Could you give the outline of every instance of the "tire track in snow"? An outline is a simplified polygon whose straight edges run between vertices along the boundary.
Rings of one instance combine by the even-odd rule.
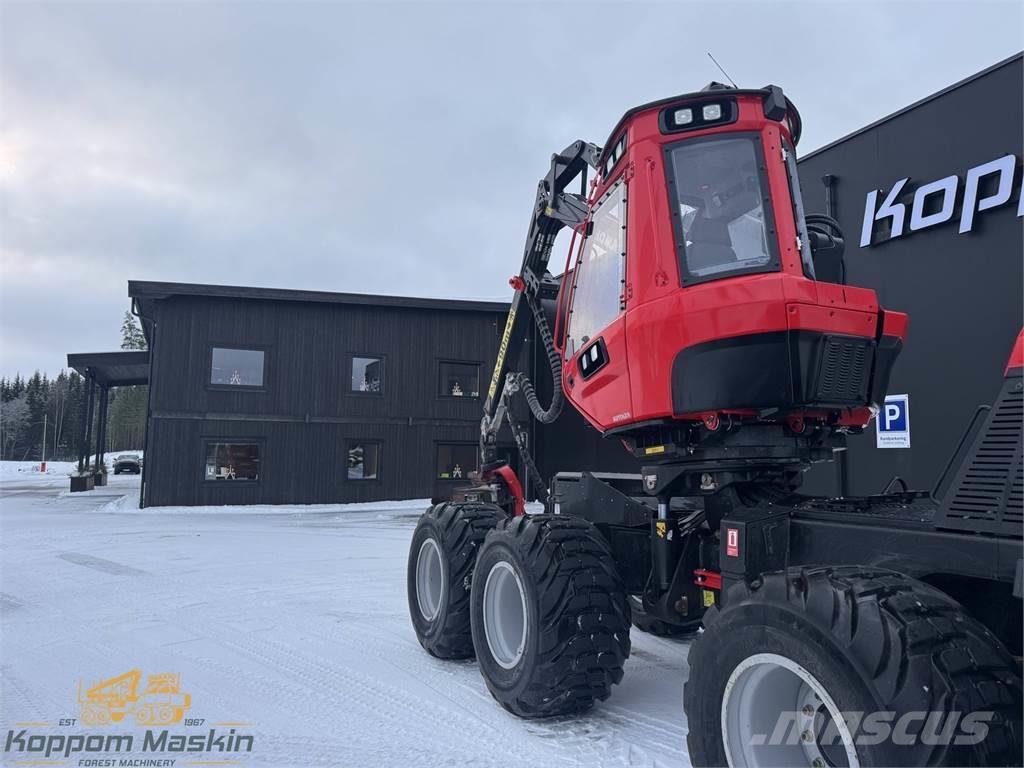
[[[607,701],[597,703],[594,710],[575,718],[561,718],[551,721],[520,721],[529,733],[541,739],[555,738],[564,743],[571,743],[597,756],[604,755],[615,740],[634,748],[632,757],[622,756],[622,762],[614,761],[608,765],[655,764],[646,755],[642,746],[653,747],[670,755],[679,755],[685,742],[685,730],[680,731],[679,721],[682,717],[682,676],[678,682],[678,720],[656,718],[615,704],[618,686]],[[500,709],[489,693],[475,662],[440,661],[428,656],[415,639],[410,626],[408,641],[371,623],[357,622],[362,631],[355,633],[362,641],[351,635],[340,636],[341,641],[361,646],[356,650],[395,662],[397,657],[385,653],[382,646],[387,645],[399,653],[403,663],[394,665],[404,673],[412,677],[428,672],[442,685],[441,693],[454,683],[484,706]],[[465,667],[472,667],[475,672],[472,683],[466,682]],[[619,735],[616,728],[628,727],[631,732],[628,739]],[[311,633],[323,640],[331,640],[317,629]],[[617,753],[629,752],[618,747]]]
[[[390,712],[394,707],[403,711],[409,716],[402,719],[403,729],[407,729],[411,723],[427,740],[451,747],[453,739],[469,749],[477,747],[480,739],[462,729],[446,732],[439,741],[437,723],[450,722],[472,711],[458,703],[454,709],[440,705],[436,702],[411,695],[408,691],[383,680],[347,667],[339,667],[329,659],[308,654],[300,657],[291,648],[272,641],[250,637],[243,643],[233,643],[239,648],[280,668],[305,681],[311,687],[320,687],[325,694],[335,694],[351,685],[368,694],[376,694],[376,700],[386,702]],[[501,745],[504,756],[520,752],[520,745],[513,740],[505,739]],[[536,755],[521,754],[525,758],[535,759]],[[329,679],[337,684],[328,685]]]
[[[210,639],[227,648],[232,648],[238,655],[259,661],[263,667],[285,673],[284,678],[279,677],[269,681],[259,681],[256,687],[264,690],[261,700],[289,710],[300,719],[308,719],[311,709],[301,703],[314,699],[330,701],[343,694],[347,697],[349,708],[340,710],[329,719],[331,723],[346,719],[352,712],[351,705],[354,701],[362,719],[377,717],[400,722],[402,741],[416,741],[416,748],[421,750],[429,745],[435,747],[438,754],[450,753],[456,743],[467,754],[479,755],[479,738],[460,729],[454,730],[438,727],[458,720],[463,713],[440,707],[435,702],[412,696],[402,689],[373,677],[348,668],[341,670],[328,659],[301,656],[291,647],[251,637],[235,639],[210,633]],[[201,663],[222,668],[230,675],[245,679],[246,671],[210,659],[197,659]],[[524,764],[536,764],[537,754],[524,755]],[[509,753],[506,749],[498,764],[506,764]],[[339,749],[352,746],[340,741],[334,744]],[[320,725],[325,728],[329,722],[325,719]]]

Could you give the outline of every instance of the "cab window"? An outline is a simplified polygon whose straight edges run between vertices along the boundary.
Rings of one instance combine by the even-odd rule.
[[[769,238],[766,220],[771,216],[764,203],[768,198],[758,137],[739,135],[734,137],[690,140],[671,145],[667,150],[670,184],[677,208],[676,238],[680,241],[681,271],[684,283],[720,278],[738,273],[766,271],[778,263],[773,257],[774,246]]]
[[[566,355],[571,356],[609,325],[620,314],[624,276],[626,212],[625,185],[620,181],[605,197],[595,209],[592,219],[592,229],[575,270],[575,287],[568,325]]]

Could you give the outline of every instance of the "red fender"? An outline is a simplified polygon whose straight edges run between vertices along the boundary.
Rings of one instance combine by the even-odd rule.
[[[506,465],[493,470],[492,474],[500,477],[505,484],[515,501],[515,516],[520,516],[525,514],[525,500],[522,486],[511,466]]]

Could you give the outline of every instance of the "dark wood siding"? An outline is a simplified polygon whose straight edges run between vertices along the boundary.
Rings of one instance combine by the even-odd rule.
[[[305,504],[431,497],[446,490],[435,478],[436,443],[477,441],[482,399],[438,397],[438,360],[478,361],[481,365],[481,393],[489,380],[505,319],[503,314],[480,311],[387,307],[207,297],[173,296],[154,303],[155,330],[145,485],[145,505]],[[261,476],[258,482],[204,481],[205,443],[229,437],[261,444]],[[233,391],[209,386],[211,346],[265,349],[264,386],[257,390]],[[384,392],[380,397],[351,393],[351,355],[380,355],[385,358]],[[346,441],[379,441],[382,452],[379,480],[347,480]]]

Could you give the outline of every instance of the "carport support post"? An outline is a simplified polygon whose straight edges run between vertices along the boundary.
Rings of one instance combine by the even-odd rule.
[[[77,470],[78,474],[82,474],[84,467],[86,430],[87,416],[87,407],[84,401],[80,403],[80,414],[79,437],[77,445],[78,451],[78,455]],[[85,380],[87,385],[88,380],[87,377]]]
[[[107,433],[107,425],[108,403],[109,387],[105,386],[100,386],[100,393],[99,412],[97,425],[96,468],[99,473],[105,466],[105,449]]]
[[[95,396],[95,382],[91,372],[87,375],[88,389],[88,393],[84,433],[83,435],[82,446],[83,455],[81,464],[84,470],[89,464],[88,460],[92,437],[92,426],[94,414]]]

